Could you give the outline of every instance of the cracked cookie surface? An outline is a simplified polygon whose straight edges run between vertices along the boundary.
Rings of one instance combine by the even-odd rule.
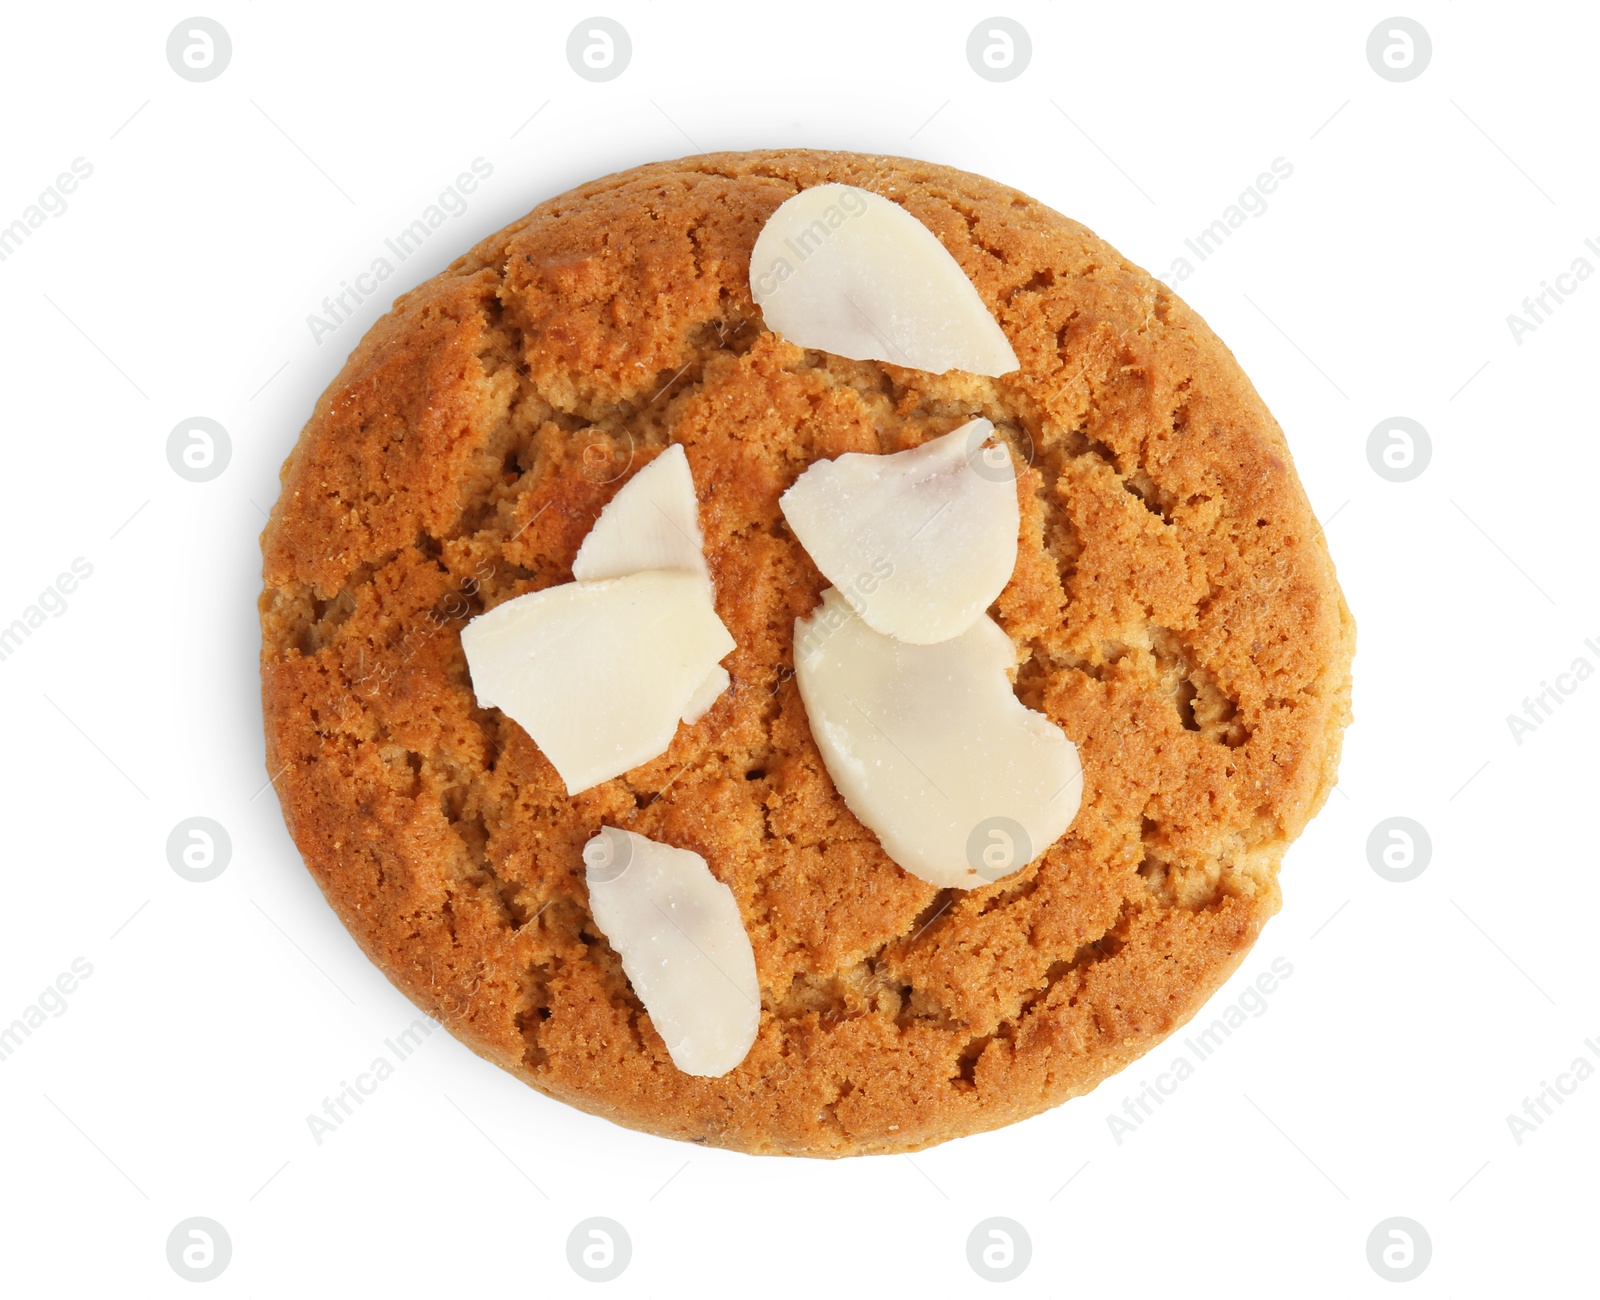
[[[609,176],[548,201],[397,302],[365,337],[316,408],[282,471],[283,490],[263,536],[262,679],[269,768],[296,846],[349,931],[398,987],[474,1049],[550,1095],[634,1128],[746,1151],[827,1156],[912,1149],[1020,1119],[1088,1090],[1178,1028],[1236,967],[1279,902],[1278,861],[1332,787],[1349,700],[1354,628],[1280,430],[1222,342],[1172,293],[1078,224],[1004,185],[923,162],[839,153],[792,151],[697,156]],[[899,869],[844,805],[822,765],[793,679],[792,628],[827,585],[784,524],[777,497],[817,458],[913,447],[982,415],[1018,452],[1022,527],[1017,568],[992,611],[1019,648],[1018,697],[1056,722],[1080,748],[1086,795],[1070,830],[1026,871],[972,892],[941,891]],[[735,638],[730,690],[659,759],[573,798],[521,728],[475,702],[458,635],[468,617],[525,592],[569,581],[578,544],[619,486],[671,441],[683,444],[694,473],[719,614]],[[904,205],[944,242],[1002,325],[1023,367],[1004,379],[925,373],[802,350],[764,330],[746,284],[749,249],[770,212],[799,189],[829,181],[861,185]],[[716,1080],[678,1073],[589,913],[580,849],[604,823],[697,851],[734,894],[755,951],[763,1001],[760,1035],[743,1064]]]

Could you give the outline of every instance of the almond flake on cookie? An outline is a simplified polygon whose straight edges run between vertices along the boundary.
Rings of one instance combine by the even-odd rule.
[[[800,346],[859,360],[877,360],[937,374],[955,370],[996,377],[1020,368],[1015,351],[967,275],[936,236],[905,208],[866,189],[830,182],[807,188],[782,203],[768,219],[752,247],[749,286],[768,328]]]
[[[554,765],[570,793],[578,793],[657,757],[670,746],[678,722],[695,724],[731,684],[719,660],[735,646],[715,611],[692,474],[682,446],[673,444],[632,477],[613,497],[581,544],[573,564],[574,582],[517,597],[472,620],[461,634],[477,699],[481,707],[497,707],[522,726]]]
[[[603,827],[583,848],[591,915],[620,958],[625,972],[676,1067],[687,1074],[717,1078],[740,1065],[754,1042],[760,1025],[760,992],[753,950],[732,890],[714,877],[702,855],[614,827]]]
[[[584,540],[573,563],[574,578],[583,581],[616,577],[647,570],[681,570],[700,574],[711,588],[698,517],[698,503],[691,471],[683,446],[674,443],[638,472],[613,496]],[[719,665],[705,678],[681,719],[690,726],[706,713],[731,683],[727,671]]]
[[[1016,563],[1020,518],[1013,461],[1004,443],[990,441],[993,425],[978,418],[919,447],[890,455],[851,453],[813,463],[779,499],[787,523],[819,569],[874,631],[912,643],[929,645],[961,634],[981,618],[1008,582]]]
[[[735,645],[712,604],[709,587],[700,575],[682,571],[647,571],[601,581],[564,584],[518,596],[473,619],[460,633],[479,706],[499,708],[528,732],[574,795],[664,754],[684,713],[702,699],[705,682]]]
[[[581,545],[571,568],[576,581],[600,580],[648,570],[685,570],[708,577],[698,516],[698,504],[692,474],[682,445],[673,444],[642,468],[609,501]]]
[[[839,592],[830,587],[812,615],[795,623],[795,667],[798,686],[823,762],[850,811],[877,836],[888,856],[904,869],[938,887],[972,889],[1021,871],[1062,835],[1076,814],[1082,794],[1082,772],[1076,746],[1054,722],[1018,701],[1008,675],[1016,666],[1016,649],[1000,625],[983,615],[959,636],[933,645],[915,645],[877,633],[855,614]]]

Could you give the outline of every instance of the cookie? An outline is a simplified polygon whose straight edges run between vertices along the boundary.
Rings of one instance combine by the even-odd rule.
[[[1005,185],[928,163],[845,153],[785,151],[706,155],[640,167],[554,197],[394,304],[323,395],[282,471],[282,492],[263,535],[262,672],[268,763],[293,839],[338,916],[399,989],[476,1051],[552,1097],[651,1133],[752,1152],[831,1156],[912,1149],[1023,1119],[1090,1089],[1183,1025],[1238,965],[1279,903],[1279,859],[1331,790],[1348,709],[1354,628],[1281,431],[1225,346],[1175,294],[1078,224]],[[847,808],[822,765],[794,679],[793,626],[828,586],[786,526],[777,499],[818,458],[909,449],[980,415],[992,421],[1022,467],[1019,562],[991,612],[1018,647],[1017,697],[1055,722],[1078,747],[1086,777],[1082,805],[1067,832],[1025,871],[970,891],[941,890],[899,869]],[[459,639],[467,619],[519,594],[570,581],[577,546],[618,488],[670,443],[682,444],[693,470],[718,614],[734,637],[730,689],[659,758],[572,798],[526,732],[475,698]],[[866,187],[901,204],[930,228],[966,272],[1014,347],[1022,369],[999,379],[927,373],[804,350],[767,330],[748,288],[748,254],[768,214],[800,189],[831,181]],[[588,907],[582,848],[606,824],[698,852],[735,897],[755,954],[763,1004],[755,1046],[728,1075],[704,1079],[677,1071]]]

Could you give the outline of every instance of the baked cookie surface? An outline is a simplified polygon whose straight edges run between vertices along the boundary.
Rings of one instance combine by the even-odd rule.
[[[911,1149],[1021,1119],[1090,1089],[1180,1026],[1234,970],[1279,902],[1279,858],[1332,788],[1349,699],[1354,628],[1280,430],[1226,348],[1178,297],[1077,224],[1006,186],[929,163],[838,153],[791,151],[698,156],[621,172],[548,201],[404,297],[372,328],[317,406],[282,471],[283,490],[263,536],[262,673],[268,762],[294,842],[347,929],[400,989],[475,1050],[547,1094],[636,1129],[754,1152],[829,1156]],[[940,890],[898,868],[845,806],[821,762],[793,676],[792,628],[828,586],[784,523],[777,498],[816,459],[908,448],[983,415],[1017,453],[1022,520],[1017,568],[992,612],[1019,648],[1016,694],[1074,740],[1084,765],[1084,801],[1067,833],[1025,871],[973,891]],[[575,797],[518,725],[477,705],[458,637],[467,619],[516,595],[569,581],[576,548],[617,488],[670,442],[685,447],[696,485],[718,613],[735,639],[729,690],[658,759]],[[765,330],[747,284],[749,251],[768,214],[798,190],[832,180],[865,187],[900,203],[932,230],[969,276],[1015,348],[1022,370],[998,379],[922,372],[806,351]],[[589,912],[582,847],[605,824],[697,851],[732,890],[754,949],[763,1002],[759,1036],[742,1064],[720,1079],[678,1072]]]

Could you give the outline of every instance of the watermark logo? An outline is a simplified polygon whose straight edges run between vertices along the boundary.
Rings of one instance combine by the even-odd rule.
[[[180,822],[172,829],[167,840],[166,851],[169,865],[180,878],[195,883],[203,883],[216,879],[225,871],[231,859],[231,838],[221,824],[207,817],[195,816]]]
[[[1003,1282],[1014,1280],[1026,1270],[1031,1259],[1031,1238],[1023,1225],[1009,1218],[993,1217],[976,1224],[969,1235],[966,1248],[968,1261],[974,1272],[986,1281]]]
[[[1195,259],[1181,255],[1172,260],[1167,271],[1158,274],[1158,278],[1169,285],[1187,280],[1196,272],[1196,263],[1203,263],[1219,252],[1226,242],[1250,220],[1264,215],[1269,208],[1268,196],[1295,173],[1293,163],[1280,155],[1236,196],[1236,200],[1224,208],[1219,216],[1192,237],[1184,240],[1185,246]]]
[[[1419,477],[1426,469],[1431,460],[1431,440],[1425,428],[1416,420],[1401,416],[1392,416],[1376,424],[1370,433],[1366,445],[1366,454],[1370,466],[1381,478],[1394,483],[1407,482]]]
[[[629,34],[621,24],[608,17],[591,17],[580,22],[573,28],[567,40],[566,49],[567,60],[572,69],[580,78],[592,82],[608,82],[622,75],[631,61],[632,48]]]
[[[1367,855],[1370,866],[1381,878],[1396,883],[1403,883],[1416,879],[1426,870],[1431,860],[1431,839],[1425,828],[1418,822],[1408,817],[1394,816],[1379,822],[1370,832],[1367,842]]]
[[[344,700],[344,721],[348,722],[352,710],[359,709],[354,697],[363,695],[370,699],[389,685],[430,640],[457,620],[469,619],[473,613],[472,600],[496,572],[492,562],[484,558],[476,565],[471,575],[466,578],[437,605],[425,611],[421,619],[407,628],[398,645],[388,649],[369,669],[364,648],[359,655],[356,675],[350,681],[352,695]]]
[[[59,573],[54,582],[39,593],[35,601],[24,608],[20,615],[8,624],[0,625],[0,662],[9,659],[34,632],[44,626],[48,618],[60,618],[69,607],[67,598],[75,592],[80,582],[92,575],[94,571],[92,563],[80,556],[71,561],[70,572]]]
[[[1506,322],[1515,344],[1521,347],[1525,335],[1535,332],[1541,324],[1548,324],[1556,309],[1588,279],[1594,275],[1594,265],[1585,257],[1580,255],[1571,262],[1568,270],[1555,274],[1553,283],[1548,280],[1541,280],[1541,291],[1522,300],[1522,315],[1514,312],[1507,315]],[[1595,256],[1600,256],[1600,243],[1592,238],[1585,238],[1585,245]]]
[[[1292,964],[1285,957],[1276,957],[1235,1000],[1222,1009],[1205,1028],[1184,1039],[1183,1045],[1192,1056],[1178,1054],[1168,1069],[1158,1073],[1152,1084],[1140,1079],[1140,1091],[1131,1096],[1125,1096],[1121,1113],[1107,1114],[1108,1132],[1119,1147],[1126,1137],[1136,1132],[1179,1087],[1198,1072],[1198,1064],[1210,1059],[1230,1037],[1252,1019],[1265,1015],[1269,1007],[1268,998],[1295,972]]]
[[[69,1006],[67,998],[78,990],[81,982],[93,974],[94,968],[87,959],[80,957],[72,961],[68,970],[62,971],[51,984],[41,991],[33,1003],[24,1008],[9,1024],[0,1027],[0,1062],[7,1060],[19,1050],[23,1042],[46,1023],[47,1018],[59,1018],[65,1014]]]
[[[576,448],[579,474],[586,481],[600,487],[616,481],[630,469],[637,453],[633,434],[625,429],[620,431],[623,441],[619,442],[616,435],[598,428],[591,428],[583,434]]]
[[[592,1282],[608,1282],[620,1276],[626,1269],[631,1259],[631,1239],[625,1229],[614,1220],[603,1217],[593,1217],[580,1222],[571,1230],[566,1243],[567,1260],[578,1276]]]
[[[166,1242],[166,1254],[173,1271],[184,1280],[192,1282],[208,1282],[221,1275],[230,1264],[232,1252],[231,1237],[217,1221],[198,1215],[180,1222],[171,1231]]]
[[[0,263],[17,253],[24,242],[50,218],[62,216],[68,209],[67,196],[73,194],[81,183],[93,174],[94,166],[81,156],[72,161],[69,171],[60,172],[54,182],[39,193],[35,202],[26,206],[20,216],[8,225],[0,226]]]
[[[474,567],[472,574],[460,581],[457,588],[436,605],[426,610],[421,620],[406,629],[399,643],[370,669],[366,667],[364,649],[360,655],[357,674],[351,681],[352,691],[372,698],[378,690],[388,685],[428,642],[456,620],[469,619],[473,614],[472,600],[495,575],[496,569],[491,561],[483,559]]]
[[[1022,75],[1031,61],[1032,49],[1031,39],[1026,29],[1012,18],[992,17],[977,24],[969,35],[966,47],[967,60],[972,69],[979,77],[992,82],[1008,82]]]
[[[620,878],[630,865],[633,852],[633,840],[620,830],[607,827],[585,844],[582,854],[586,869],[587,880],[590,885],[611,883]]]
[[[854,614],[857,602],[852,597],[870,596],[892,579],[895,573],[895,566],[887,557],[878,556],[870,560],[867,568],[836,588],[845,599],[845,605],[832,604],[819,606],[813,613],[806,632],[795,644],[796,663],[812,664],[832,636],[843,628]],[[867,533],[856,538],[857,545],[868,546],[875,540]]]
[[[1527,1137],[1537,1131],[1555,1112],[1555,1108],[1565,1104],[1565,1100],[1575,1094],[1579,1086],[1595,1075],[1596,1066],[1584,1056],[1574,1058],[1567,1069],[1556,1074],[1554,1081],[1540,1079],[1541,1089],[1531,1097],[1524,1097],[1521,1115],[1513,1113],[1506,1116],[1507,1126],[1515,1144],[1520,1146]],[[1600,1061],[1600,1043],[1594,1038],[1586,1038],[1583,1045]]]
[[[1374,72],[1384,80],[1398,83],[1410,81],[1422,75],[1431,60],[1432,49],[1430,36],[1420,23],[1405,17],[1391,17],[1377,24],[1369,35],[1366,48],[1367,59]]]
[[[833,232],[840,228],[850,219],[867,211],[869,203],[856,188],[846,187],[835,202],[831,203],[808,225],[783,241],[784,248],[794,256],[794,262],[780,252],[766,269],[759,271],[752,265],[750,283],[757,303],[765,303],[786,282],[797,274],[798,268],[830,241]]]
[[[445,226],[448,220],[460,218],[468,209],[471,195],[494,174],[494,166],[480,155],[429,203],[416,218],[384,239],[384,253],[373,258],[366,270],[359,271],[342,280],[338,291],[323,298],[318,312],[307,313],[306,321],[313,343],[320,346],[324,338],[349,321],[369,298],[379,293],[381,285],[395,275],[400,266],[418,252],[434,232]]]
[[[318,1146],[352,1117],[356,1108],[377,1091],[379,1085],[395,1075],[397,1065],[412,1055],[437,1026],[433,1020],[418,1018],[392,1039],[385,1039],[384,1044],[394,1059],[381,1054],[374,1058],[367,1070],[357,1074],[353,1083],[341,1079],[340,1090],[332,1097],[324,1097],[321,1114],[307,1114],[306,1120],[310,1134]]]
[[[1579,655],[1572,661],[1567,670],[1556,674],[1554,683],[1541,679],[1541,691],[1522,700],[1522,715],[1507,715],[1506,720],[1511,736],[1518,746],[1523,745],[1525,736],[1532,733],[1555,715],[1557,708],[1564,705],[1567,698],[1576,693],[1580,685],[1595,673],[1594,664],[1585,656]],[[1592,653],[1600,659],[1600,641],[1588,637],[1583,644]]]
[[[1021,823],[1009,817],[995,816],[979,822],[969,835],[966,846],[967,861],[972,870],[986,881],[992,883],[1021,869],[1031,862],[1034,856],[1031,838]]]
[[[1009,483],[1017,476],[1009,449],[993,429],[976,423],[964,440],[967,466],[979,477],[989,482]],[[1025,444],[1022,454],[1023,465],[1032,466],[1034,458],[1034,449],[1031,436],[1019,426],[1018,431]]]
[[[1409,1218],[1397,1216],[1386,1219],[1375,1226],[1367,1238],[1366,1251],[1368,1260],[1375,1273],[1390,1282],[1408,1282],[1421,1275],[1431,1260],[1431,1239],[1422,1225]]]
[[[225,428],[216,420],[199,416],[194,416],[181,421],[171,430],[166,443],[166,458],[174,472],[187,481],[198,483],[214,480],[225,471],[231,459],[231,440]]]
[[[170,33],[166,45],[166,58],[173,71],[184,80],[197,83],[208,82],[220,76],[230,63],[232,51],[231,38],[221,24],[208,17],[191,17],[177,24]]]

